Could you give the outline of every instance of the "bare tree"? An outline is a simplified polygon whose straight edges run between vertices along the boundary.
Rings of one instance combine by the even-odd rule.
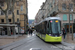
[[[15,20],[14,9],[15,4],[16,0],[12,0],[12,5],[11,9],[12,13],[13,24],[15,24]],[[13,30],[13,34],[15,34],[15,28],[14,26],[12,32]]]
[[[4,12],[6,19],[6,23],[9,24],[8,17],[8,13],[12,6],[12,0],[0,0],[0,2],[6,2],[7,6],[8,7],[4,10],[0,5],[0,9]],[[7,27],[7,31],[8,35],[11,35],[10,31],[10,27]]]

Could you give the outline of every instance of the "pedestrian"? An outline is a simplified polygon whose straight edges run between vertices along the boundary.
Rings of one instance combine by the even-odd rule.
[[[31,28],[31,36],[33,32],[33,31]]]
[[[32,29],[29,29],[29,34],[33,35],[32,34],[32,31],[33,33]]]
[[[63,36],[65,40],[66,35],[66,31],[63,27]]]

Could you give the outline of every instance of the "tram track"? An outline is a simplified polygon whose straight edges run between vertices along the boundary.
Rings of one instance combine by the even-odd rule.
[[[31,41],[34,44],[34,42],[33,41],[36,41],[36,43],[39,41],[42,43],[42,41],[41,42],[40,39],[34,36],[34,37],[32,37],[26,40],[22,44],[15,46],[14,47],[10,48],[10,50],[20,50],[20,49],[23,49],[24,46],[25,48],[29,46],[28,44],[30,44],[31,45]],[[66,50],[67,49],[67,50],[75,50],[72,47],[69,47],[69,46],[65,45],[62,43],[61,44],[52,44],[52,43],[50,43],[48,44],[48,43],[43,43],[43,45],[46,45],[47,48],[50,48],[50,49],[53,48],[53,49],[56,48],[60,50]],[[6,47],[6,49],[5,50],[7,49],[8,47],[10,47],[10,46]],[[11,45],[12,46],[15,44]],[[38,39],[36,40],[36,39]],[[37,40],[39,40],[37,41]],[[27,45],[25,46],[25,45]]]
[[[36,39],[33,39],[28,42],[26,42],[18,46],[12,48],[9,50],[13,50],[20,47],[21,46],[22,48],[23,45],[27,45],[28,44],[34,40]]]
[[[51,44],[54,46],[62,50],[66,50],[64,49],[70,50],[74,50],[74,48],[63,44],[62,43],[60,44]]]
[[[54,46],[56,46],[53,48],[57,48],[56,47],[62,50],[67,49],[68,49],[72,50],[70,49],[74,50],[74,49],[73,45],[72,47],[65,45],[62,43],[60,44],[51,44],[52,46],[51,45],[51,49],[53,45]],[[41,37],[40,39],[42,40]],[[44,39],[43,41],[45,42]],[[48,45],[48,47],[49,47],[49,46]]]

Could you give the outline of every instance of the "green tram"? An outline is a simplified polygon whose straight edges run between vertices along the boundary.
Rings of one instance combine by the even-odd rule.
[[[45,18],[44,20],[37,24],[35,24],[35,29],[37,33],[35,34],[38,36],[46,42],[61,42],[62,40],[61,27],[61,19],[58,17],[48,17],[50,18]]]

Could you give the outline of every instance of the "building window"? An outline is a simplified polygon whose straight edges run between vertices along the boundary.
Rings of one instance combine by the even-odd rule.
[[[16,5],[19,6],[19,2],[16,2]]]
[[[62,10],[66,10],[66,4],[64,2],[62,5]]]
[[[53,5],[55,2],[55,0],[53,0]]]
[[[70,14],[70,20],[73,20],[73,16],[74,15]]]
[[[10,9],[9,12],[10,15],[12,13]]]
[[[2,24],[4,21],[4,19],[1,19]]]
[[[17,22],[19,22],[19,18],[17,18]]]
[[[11,19],[7,19],[9,20],[10,23],[11,21]]]
[[[17,10],[17,15],[19,15],[19,10]]]
[[[67,15],[65,13],[63,16],[63,21],[67,21]]]
[[[5,12],[1,11],[1,15],[4,15],[4,13]]]
[[[23,5],[21,5],[21,11],[23,11]]]
[[[73,10],[73,4],[70,3],[69,6],[70,10]]]

